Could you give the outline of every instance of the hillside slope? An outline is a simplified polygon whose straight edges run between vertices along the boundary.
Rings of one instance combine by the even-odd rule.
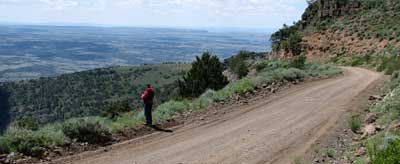
[[[5,83],[1,84],[2,91],[5,95],[10,94],[7,97],[3,96],[1,102],[8,98],[9,110],[0,112],[4,115],[9,114],[13,120],[28,117],[32,117],[41,123],[46,123],[55,121],[59,121],[75,117],[81,117],[101,114],[111,108],[116,107],[129,108],[120,110],[133,110],[142,106],[139,97],[146,84],[153,84],[157,93],[155,103],[160,103],[170,99],[174,95],[175,81],[183,75],[190,67],[190,65],[182,64],[163,64],[161,65],[148,65],[137,67],[120,67],[104,68],[81,72],[63,75],[53,78],[42,78],[38,80],[34,80]]]
[[[291,26],[285,26],[273,35],[271,39],[274,47],[273,58],[289,58],[295,56],[307,56],[308,60],[357,67],[363,67],[382,72],[392,78],[380,78],[386,83],[380,87],[382,95],[373,95],[364,103],[366,107],[360,108],[355,108],[353,112],[346,115],[347,119],[338,122],[337,127],[329,134],[319,139],[312,149],[307,152],[306,162],[312,161],[316,163],[325,163],[390,164],[398,164],[400,160],[400,110],[399,106],[400,98],[400,25],[400,0],[310,0],[308,7],[302,16],[302,19]]]
[[[396,0],[318,0],[316,1],[311,1],[309,6],[304,13],[301,20],[291,26],[285,27],[273,35],[278,39],[275,42],[275,56],[284,57],[292,56],[294,47],[287,46],[285,40],[292,38],[290,33],[300,33],[302,37],[299,44],[303,53],[306,53],[309,59],[326,61],[332,58],[340,56],[349,56],[371,54],[390,48],[400,48],[400,1]],[[283,35],[285,32],[290,34]]]

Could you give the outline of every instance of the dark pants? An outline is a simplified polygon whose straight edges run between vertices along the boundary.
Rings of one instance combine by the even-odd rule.
[[[152,125],[152,108],[153,104],[152,103],[148,103],[146,104],[145,105],[144,109],[144,113],[146,120],[146,124],[148,125]]]

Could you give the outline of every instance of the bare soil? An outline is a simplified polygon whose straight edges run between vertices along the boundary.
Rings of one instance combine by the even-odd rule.
[[[172,132],[161,131],[123,142],[94,151],[80,154],[56,160],[48,163],[100,164],[167,164],[234,163],[291,163],[291,158],[299,154],[303,154],[322,136],[331,128],[335,126],[342,115],[351,109],[353,100],[380,78],[381,74],[360,68],[345,68],[345,75],[340,77],[308,83],[292,87],[272,96],[262,93],[249,100],[237,100],[238,104],[228,105],[216,105],[213,110],[208,110],[207,114],[196,117],[188,117],[183,124],[172,129]]]

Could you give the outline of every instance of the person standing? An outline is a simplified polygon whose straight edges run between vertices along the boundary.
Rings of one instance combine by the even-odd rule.
[[[152,126],[152,111],[154,95],[154,91],[151,85],[147,85],[147,87],[144,92],[141,96],[141,98],[144,104],[144,113],[146,120],[146,126]]]

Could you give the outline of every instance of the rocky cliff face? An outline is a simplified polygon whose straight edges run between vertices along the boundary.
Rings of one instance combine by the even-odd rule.
[[[371,1],[367,0],[318,0],[310,5],[302,16],[302,20],[297,25],[304,35],[302,43],[303,51],[312,59],[326,59],[332,57],[346,55],[360,55],[383,50],[388,47],[400,47],[400,28],[398,27],[400,16],[400,1],[396,0],[375,0]]]
[[[275,38],[270,39],[273,41],[274,51],[271,55],[272,58],[289,58],[293,55],[287,42],[292,39],[293,34],[300,33],[301,37],[300,42],[301,51],[307,55],[309,59],[324,60],[340,56],[349,56],[371,54],[384,51],[389,49],[400,49],[400,0],[316,0],[311,3],[302,16],[301,20],[292,26],[286,26],[274,34]],[[293,45],[291,41],[289,45]]]
[[[311,3],[309,7],[306,10],[302,17],[302,19],[300,22],[300,28],[303,29],[308,25],[314,25],[319,23],[322,21],[329,19],[336,18],[347,15],[356,13],[360,10],[361,6],[361,2],[358,0],[318,0],[316,1]]]
[[[318,16],[321,18],[332,17],[337,17],[349,14],[357,13],[356,12],[360,10],[359,9],[361,5],[361,3],[357,0],[350,0],[346,2],[343,2],[346,0],[321,0],[320,3]]]

